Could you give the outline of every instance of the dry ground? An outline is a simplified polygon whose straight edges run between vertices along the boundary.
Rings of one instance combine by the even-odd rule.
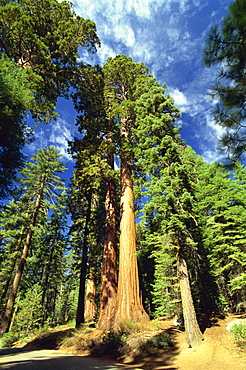
[[[117,365],[121,365],[130,369],[157,370],[242,370],[246,370],[246,353],[239,349],[233,340],[233,336],[226,328],[227,323],[239,316],[230,315],[226,317],[218,316],[214,316],[202,323],[206,328],[204,332],[204,341],[198,349],[194,350],[185,346],[185,333],[176,330],[172,320],[163,320],[158,323],[159,328],[172,336],[175,344],[173,348],[164,350],[159,350],[154,354],[146,356],[130,356],[124,359],[123,362],[115,361],[109,358],[104,357],[96,358],[102,361]],[[90,353],[79,349],[78,345],[71,343],[65,341],[65,345],[61,345],[63,336],[68,334],[73,335],[72,329],[65,329],[67,330],[57,331],[42,339],[36,339],[26,345],[26,347],[39,348],[57,349],[78,355],[90,357]],[[95,335],[99,335],[98,331],[95,329],[87,334],[87,339],[91,340]],[[149,332],[153,334],[153,328]]]

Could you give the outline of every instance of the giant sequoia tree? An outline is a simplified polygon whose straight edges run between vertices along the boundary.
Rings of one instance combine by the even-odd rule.
[[[42,212],[46,212],[50,201],[54,200],[58,195],[57,190],[63,188],[63,182],[56,174],[64,172],[64,165],[58,161],[59,156],[56,149],[53,147],[50,148],[39,150],[38,154],[34,155],[33,160],[35,162],[26,163],[26,167],[21,172],[22,176],[19,180],[23,187],[22,203],[22,207],[25,205],[24,209],[22,208],[22,212],[27,212],[25,217],[28,222],[26,233],[20,258],[16,273],[14,277],[12,285],[3,315],[0,327],[0,335],[2,336],[8,328],[9,323],[17,291],[24,269],[33,234],[35,230],[35,226],[38,218]],[[22,242],[21,238],[18,242]]]
[[[214,113],[215,121],[225,128],[225,134],[221,141],[221,145],[228,153],[232,159],[237,159],[244,152],[246,145],[246,135],[245,126],[246,110],[245,106],[246,86],[245,82],[246,60],[246,0],[235,0],[229,7],[228,15],[220,25],[212,28],[208,37],[204,52],[204,61],[206,66],[210,67],[216,65],[221,67],[217,78],[217,82],[212,89],[212,94],[219,102]]]
[[[148,317],[142,305],[139,288],[139,283],[136,253],[136,236],[134,206],[133,181],[132,175],[133,157],[132,155],[133,145],[131,138],[132,132],[135,122],[135,116],[134,109],[136,88],[141,79],[145,77],[147,69],[143,64],[133,63],[129,57],[123,56],[119,56],[113,59],[109,58],[103,68],[105,87],[105,102],[107,115],[111,117],[113,137],[116,139],[115,146],[120,159],[120,243],[117,303],[114,321],[116,326],[122,320],[144,321]]]

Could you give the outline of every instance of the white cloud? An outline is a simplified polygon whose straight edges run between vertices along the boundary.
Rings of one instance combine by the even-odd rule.
[[[36,141],[28,145],[26,149],[29,154],[33,154],[37,152],[37,149],[45,148],[49,146],[54,146],[58,151],[58,153],[62,155],[62,160],[66,162],[72,160],[71,156],[68,153],[68,141],[73,141],[73,136],[74,126],[69,125],[67,121],[60,117],[55,121],[48,125],[42,124],[37,128],[35,129],[36,133]]]
[[[187,106],[189,105],[189,102],[188,102],[186,97],[182,92],[177,89],[169,89],[169,92],[171,96],[174,100],[175,101],[175,105],[183,111],[185,111]]]
[[[73,137],[71,133],[71,130],[69,126],[69,123],[63,119],[59,117],[51,126],[51,133],[49,139],[50,144],[48,145],[52,145],[56,147],[60,155],[61,154],[66,160],[70,160],[72,159],[70,155],[68,153],[68,141],[72,141]]]
[[[223,155],[222,155],[217,151],[219,150],[205,150],[202,155],[205,161],[209,163],[212,163],[217,161],[218,162],[222,161],[223,159]]]
[[[171,96],[175,99],[175,103],[184,115],[183,121],[184,133],[187,129],[188,144],[193,146],[192,139],[200,149],[199,154],[203,154],[207,158],[213,158],[218,157],[217,146],[217,141],[221,134],[221,128],[215,125],[211,115],[212,103],[207,96],[208,87],[212,85],[216,74],[215,69],[205,70],[202,64],[202,52],[205,38],[211,25],[220,21],[225,15],[231,0],[215,0],[211,3],[207,0],[102,0],[75,0],[75,11],[85,18],[89,18],[96,23],[98,35],[102,43],[97,55],[100,64],[103,65],[108,57],[114,57],[118,54],[125,54],[133,58],[133,62],[142,62],[148,66],[152,74],[157,78],[160,83],[166,83]]]

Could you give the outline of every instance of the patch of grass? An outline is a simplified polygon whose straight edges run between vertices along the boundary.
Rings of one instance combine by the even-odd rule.
[[[129,320],[124,320],[119,323],[119,330],[122,334],[129,335],[133,333],[135,333],[139,331],[140,330],[139,326],[140,325],[135,322],[133,322]]]
[[[241,324],[236,324],[232,326],[231,331],[234,335],[234,338],[237,344],[241,347],[246,348],[246,324],[240,323]]]

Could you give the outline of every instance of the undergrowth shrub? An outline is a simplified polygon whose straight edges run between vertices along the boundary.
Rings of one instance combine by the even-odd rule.
[[[140,349],[142,353],[143,352],[149,354],[155,353],[157,349],[164,349],[173,347],[173,343],[172,338],[169,334],[165,333],[161,333],[157,335],[152,337],[142,344]]]
[[[246,348],[246,324],[240,323],[241,324],[236,324],[232,326],[231,331],[234,334],[234,338],[238,345],[242,347]]]
[[[140,329],[138,324],[132,321],[128,320],[123,320],[125,321],[121,321],[119,325],[119,330],[122,334],[129,335],[133,333],[135,333],[139,331],[139,329]]]
[[[103,335],[101,341],[97,343],[94,343],[94,347],[92,349],[92,354],[98,356],[102,356],[109,355],[114,358],[118,358],[122,353],[122,349],[125,343],[125,341],[127,337],[127,335],[123,333],[119,330],[115,330],[111,329],[111,330]]]
[[[19,339],[19,335],[18,333],[10,332],[5,334],[4,334],[0,341],[0,348],[6,348],[10,347]]]

